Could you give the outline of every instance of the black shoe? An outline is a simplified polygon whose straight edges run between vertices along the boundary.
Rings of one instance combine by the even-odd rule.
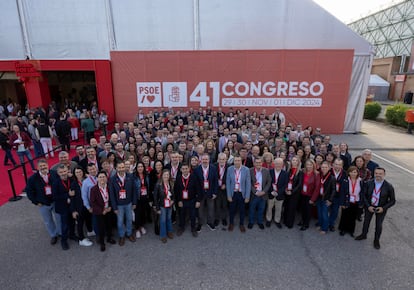
[[[361,222],[362,220],[362,216],[358,216],[357,219],[357,221]]]
[[[374,240],[373,245],[374,243],[374,248],[376,249],[380,249],[380,245],[379,240]]]
[[[265,230],[263,229],[265,228],[263,224],[258,224],[258,225],[261,230]]]
[[[300,226],[303,226],[303,222],[300,222],[296,225]]]
[[[197,231],[192,231],[192,236],[194,237],[198,237],[198,235]]]
[[[281,229],[282,227],[281,223],[275,223],[278,228]]]
[[[50,243],[51,245],[55,245],[57,243],[58,239],[58,237],[56,236],[52,238],[51,237]]]
[[[253,224],[249,223],[248,225],[248,229],[252,229],[253,228]]]
[[[353,233],[349,233],[351,237],[354,237],[354,234]]]
[[[69,245],[68,245],[67,241],[62,241],[61,245],[63,250],[68,250],[69,249]]]
[[[222,225],[225,226],[227,226],[227,220],[225,219],[222,220]]]
[[[367,239],[367,236],[362,234],[358,236],[354,239],[357,240],[363,240]]]
[[[340,236],[344,236],[345,235],[345,231],[340,231],[339,235],[340,233]]]
[[[334,232],[335,232],[335,227],[333,226],[329,226],[329,231]]]
[[[104,252],[106,249],[105,244],[102,244],[100,247],[100,251]]]
[[[70,237],[69,235],[69,239],[75,241],[75,242],[79,242],[79,238],[75,235],[71,235]]]
[[[211,231],[215,231],[216,230],[214,224],[208,223],[207,224],[207,225]]]
[[[300,231],[304,231],[308,229],[308,227],[304,226],[303,225],[300,229]]]
[[[197,225],[197,230],[196,228],[197,233],[200,233],[201,231],[202,226],[201,225]]]
[[[270,227],[271,226],[271,222],[267,221],[266,222],[266,227]]]
[[[219,225],[219,220],[215,219],[217,220],[214,220],[214,227],[220,226]]]
[[[109,239],[108,237],[107,242],[111,244],[116,244],[116,241],[114,239],[110,238]]]

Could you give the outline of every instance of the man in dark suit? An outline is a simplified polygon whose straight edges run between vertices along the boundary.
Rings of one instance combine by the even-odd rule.
[[[267,168],[262,168],[262,158],[256,158],[254,164],[254,168],[250,168],[251,184],[251,199],[249,209],[249,219],[248,228],[252,229],[256,218],[257,223],[260,229],[264,230],[263,217],[267,199],[272,185],[272,179]]]
[[[379,241],[382,231],[382,224],[388,209],[396,203],[394,189],[390,183],[385,180],[385,169],[381,167],[377,167],[374,172],[374,179],[367,182],[364,193],[363,198],[365,209],[365,214],[362,234],[356,237],[355,240],[361,240],[366,239],[370,223],[373,216],[375,213],[376,219],[374,246],[376,249],[380,249],[380,245]]]
[[[196,182],[198,186],[198,192],[201,197],[201,205],[199,209],[199,221],[198,230],[199,232],[203,223],[203,212],[204,206],[207,206],[207,225],[211,230],[215,230],[214,221],[215,216],[214,207],[214,201],[217,197],[218,185],[218,176],[217,169],[214,165],[210,164],[210,158],[208,154],[204,153],[201,157],[201,164],[194,171],[194,175]]]
[[[270,169],[271,183],[272,184],[271,189],[268,194],[267,208],[266,217],[266,226],[270,227],[272,219],[272,211],[275,207],[274,219],[275,223],[278,228],[282,228],[281,221],[282,208],[284,201],[286,192],[286,188],[289,180],[288,174],[284,169],[283,171],[284,162],[282,158],[276,158],[274,162],[274,169]]]

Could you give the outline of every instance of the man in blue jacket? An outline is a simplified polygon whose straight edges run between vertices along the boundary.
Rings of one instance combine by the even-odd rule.
[[[132,231],[132,212],[135,208],[137,203],[137,194],[134,179],[132,175],[126,173],[125,164],[123,161],[119,161],[116,165],[117,174],[110,178],[109,187],[109,191],[112,208],[117,216],[117,225],[119,237],[119,245],[122,246],[125,244],[125,234],[131,242],[135,242],[136,240],[135,236]],[[126,226],[125,230],[124,222]]]
[[[251,184],[250,170],[247,167],[242,165],[242,161],[240,156],[234,156],[234,165],[228,168],[227,172],[226,181],[226,188],[228,201],[230,204],[230,223],[228,229],[229,231],[233,231],[234,227],[234,218],[238,208],[239,209],[240,221],[240,230],[243,234],[246,230],[244,226],[245,210],[245,203],[248,203],[250,198]]]

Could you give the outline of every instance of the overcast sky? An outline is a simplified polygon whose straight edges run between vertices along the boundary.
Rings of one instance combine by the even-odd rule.
[[[365,16],[380,10],[383,5],[387,6],[391,3],[396,3],[404,1],[402,0],[313,0],[325,9],[343,22],[348,23],[352,20],[356,20],[361,17],[361,15]]]

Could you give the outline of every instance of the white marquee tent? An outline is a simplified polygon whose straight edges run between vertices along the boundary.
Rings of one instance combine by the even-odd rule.
[[[1,0],[0,5],[0,60],[39,59],[110,59],[110,51],[139,50],[199,50],[284,49],[354,49],[354,58],[347,112],[344,127],[344,132],[356,132],[360,130],[372,59],[371,45],[341,22],[310,0],[262,0],[258,1],[244,0],[178,0],[174,1],[162,0],[87,0]]]

